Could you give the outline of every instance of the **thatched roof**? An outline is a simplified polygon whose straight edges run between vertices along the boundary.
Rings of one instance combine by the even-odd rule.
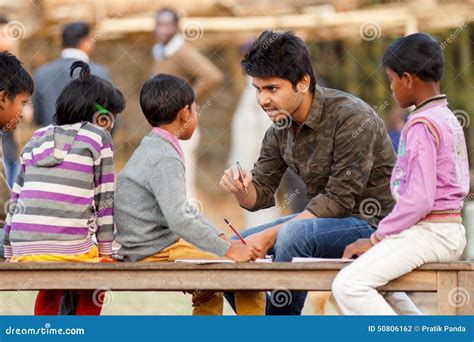
[[[455,28],[472,19],[469,15],[474,12],[474,0],[440,2],[433,0],[387,2],[379,5],[368,6],[367,1],[282,0],[201,0],[197,1],[109,0],[15,0],[0,0],[0,12],[6,13],[11,18],[24,24],[24,38],[36,36],[56,36],[65,22],[83,20],[95,25],[101,39],[126,38],[138,33],[151,32],[154,26],[154,12],[165,5],[174,8],[183,16],[181,24],[186,34],[195,35],[200,38],[199,43],[203,45],[219,44],[223,41],[228,42],[231,35],[234,44],[239,44],[265,28],[297,30],[300,35],[317,40],[350,39],[359,39],[365,35],[400,35],[420,30],[431,32]]]

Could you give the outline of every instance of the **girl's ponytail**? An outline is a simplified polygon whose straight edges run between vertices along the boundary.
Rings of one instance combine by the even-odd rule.
[[[109,82],[91,73],[91,69],[87,62],[80,61],[74,61],[70,67],[70,77],[77,76],[78,73],[76,69],[79,69],[79,77],[71,80],[63,89],[56,102],[56,112],[54,118],[55,125],[60,125],[73,124],[81,121],[93,123],[105,129],[111,129],[113,125],[115,115],[121,113],[125,107],[125,99],[122,93]]]
[[[76,68],[80,68],[79,78],[83,79],[91,75],[90,68],[90,66],[86,63],[82,61],[76,61],[71,65],[70,70],[70,76],[72,79],[74,71]]]

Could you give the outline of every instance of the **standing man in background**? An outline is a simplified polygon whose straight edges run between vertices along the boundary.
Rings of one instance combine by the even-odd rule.
[[[167,8],[163,8],[157,12],[156,18],[155,37],[157,41],[152,50],[154,59],[153,74],[163,73],[170,74],[187,80],[195,90],[198,104],[203,101],[203,98],[207,95],[222,82],[224,77],[221,71],[208,59],[200,52],[186,42],[186,37],[181,34],[179,26],[179,17],[173,9]],[[197,159],[196,154],[200,138],[199,127],[191,139],[180,143],[183,150],[186,161],[186,182],[188,198],[196,198],[196,173]]]
[[[64,25],[62,36],[62,49],[60,58],[49,63],[37,69],[34,74],[35,84],[36,90],[33,98],[34,104],[34,122],[40,126],[45,126],[53,123],[53,117],[55,113],[55,104],[56,100],[66,84],[71,80],[69,73],[70,67],[73,62],[78,60],[83,61],[89,64],[91,69],[91,74],[95,75],[111,82],[108,69],[104,66],[90,61],[90,56],[95,45],[89,24],[82,22],[75,22]]]

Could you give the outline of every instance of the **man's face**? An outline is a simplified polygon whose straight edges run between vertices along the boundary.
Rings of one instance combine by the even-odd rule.
[[[171,13],[167,12],[163,12],[156,18],[155,35],[156,39],[159,43],[166,44],[170,41],[173,36],[177,33],[179,29],[174,17]]]
[[[256,77],[253,77],[252,82],[253,86],[256,88],[257,100],[262,108],[270,118],[274,122],[284,119],[284,116],[293,115],[300,106],[303,99],[303,94],[294,88],[290,81],[280,78],[268,78],[264,79]]]
[[[0,128],[5,132],[14,130],[22,116],[23,108],[28,103],[29,97],[32,95],[25,93],[21,93],[17,95],[12,99],[10,99],[5,91],[0,91]]]

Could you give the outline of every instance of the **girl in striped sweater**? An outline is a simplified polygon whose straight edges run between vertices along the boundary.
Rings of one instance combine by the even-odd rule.
[[[5,258],[11,262],[98,262],[110,259],[113,236],[113,211],[114,177],[112,139],[108,130],[112,127],[115,115],[123,111],[125,104],[123,94],[108,82],[90,74],[89,66],[83,62],[77,61],[71,65],[71,77],[76,68],[80,68],[80,76],[66,85],[56,102],[55,124],[37,130],[22,151],[20,172],[13,188],[5,228]],[[56,315],[64,291],[40,291],[35,302],[35,315]],[[76,312],[79,315],[100,315],[104,294],[96,291],[80,291]]]

